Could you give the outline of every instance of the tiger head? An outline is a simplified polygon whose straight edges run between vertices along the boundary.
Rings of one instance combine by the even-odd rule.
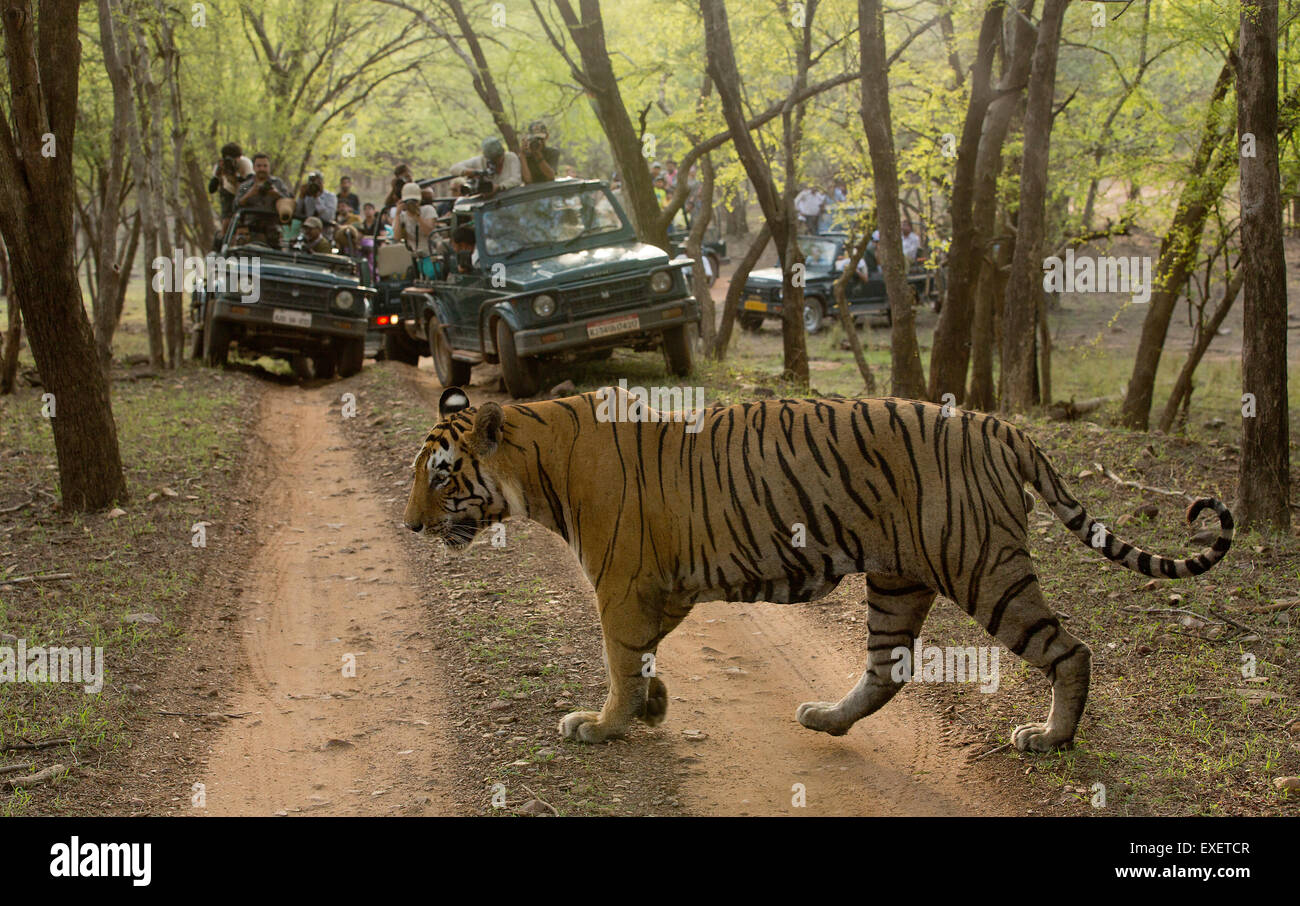
[[[413,531],[426,533],[441,540],[451,548],[464,548],[485,528],[509,516],[505,483],[494,474],[493,461],[501,441],[504,419],[502,408],[493,401],[471,409],[466,391],[452,387],[443,392],[439,402],[440,421],[433,427],[414,461],[414,478],[404,517],[404,524]]]

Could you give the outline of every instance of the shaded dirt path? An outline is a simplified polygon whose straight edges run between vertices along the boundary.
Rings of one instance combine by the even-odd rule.
[[[268,390],[259,421],[259,437],[267,449],[270,472],[251,527],[262,541],[248,566],[237,622],[250,666],[231,702],[231,711],[247,715],[228,722],[211,747],[205,783],[208,815],[330,814],[443,814],[453,809],[442,766],[450,754],[431,644],[424,633],[418,590],[408,574],[393,523],[368,486],[362,465],[343,441],[338,386],[312,389],[285,387]],[[355,660],[355,675],[346,675],[345,658]]]

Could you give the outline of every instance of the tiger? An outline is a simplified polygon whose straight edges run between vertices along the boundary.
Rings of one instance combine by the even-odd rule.
[[[577,710],[559,720],[560,736],[589,744],[625,735],[635,719],[655,727],[667,717],[668,690],[653,665],[658,645],[702,601],[802,603],[825,597],[849,574],[866,574],[867,666],[855,686],[837,701],[803,702],[794,715],[801,726],[836,736],[889,702],[911,675],[897,663],[909,654],[937,594],[952,601],[1010,650],[1043,673],[1052,689],[1047,720],[1015,726],[1010,740],[1020,752],[1043,753],[1072,747],[1089,689],[1092,651],[1066,628],[1045,600],[1027,543],[1030,486],[1067,529],[1108,560],[1147,577],[1177,579],[1203,574],[1223,558],[1233,542],[1233,514],[1216,498],[1197,499],[1186,512],[1189,523],[1211,508],[1220,522],[1214,545],[1187,560],[1157,556],[1118,539],[1070,495],[1050,461],[1018,427],[986,414],[902,398],[767,400],[699,410],[693,425],[641,404],[634,421],[608,418],[615,387],[536,403],[471,405],[466,391],[452,386],[441,395],[438,420],[417,453],[404,524],[459,551],[487,527],[511,517],[530,518],[567,541],[596,593],[609,687],[601,711]]]

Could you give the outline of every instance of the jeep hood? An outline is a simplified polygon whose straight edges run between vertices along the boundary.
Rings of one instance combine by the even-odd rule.
[[[318,257],[307,253],[278,251],[261,248],[242,246],[228,249],[223,257],[259,258],[260,276],[265,279],[344,287],[353,287],[359,285],[359,276],[341,272],[325,262],[312,259]]]
[[[669,257],[662,249],[640,242],[626,242],[565,252],[561,254],[514,263],[506,262],[505,276],[508,285],[514,292],[531,292],[551,288],[559,289],[568,284],[649,272],[668,265]]]

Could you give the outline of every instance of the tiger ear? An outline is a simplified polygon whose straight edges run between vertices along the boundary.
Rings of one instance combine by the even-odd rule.
[[[499,445],[502,436],[504,415],[501,406],[495,402],[487,402],[479,407],[475,419],[474,428],[475,446],[480,455],[487,456],[495,452]]]
[[[457,387],[449,387],[442,394],[439,401],[439,416],[444,418],[469,407],[469,399],[466,392]]]

